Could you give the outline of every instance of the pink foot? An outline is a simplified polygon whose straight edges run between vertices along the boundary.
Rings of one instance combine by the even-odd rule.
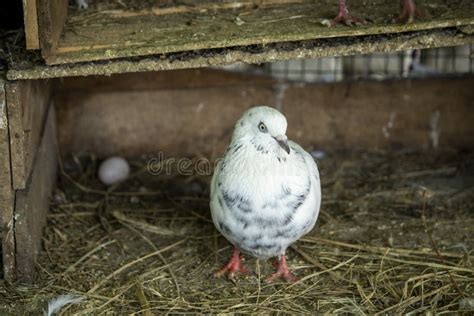
[[[396,22],[403,23],[411,23],[416,19],[414,18],[420,15],[416,7],[414,0],[401,0],[401,12],[399,16],[396,20]]]
[[[295,282],[299,279],[291,273],[287,267],[285,255],[281,255],[279,261],[275,264],[276,270],[276,272],[272,274],[269,278],[266,279],[266,283],[271,283],[280,278],[284,279],[286,282],[293,283]]]
[[[237,272],[239,272],[243,274],[248,274],[241,261],[239,248],[235,247],[232,254],[231,258],[228,264],[214,274],[214,278],[215,276],[217,278],[222,276],[227,273],[230,280],[234,281],[236,271]]]
[[[339,11],[337,15],[331,22],[331,26],[342,23],[348,26],[350,26],[362,24],[366,24],[367,22],[363,19],[357,17],[350,14],[348,9],[346,5],[346,0],[339,0]]]

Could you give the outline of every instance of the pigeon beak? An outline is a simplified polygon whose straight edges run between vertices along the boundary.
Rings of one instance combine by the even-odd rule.
[[[286,135],[280,135],[273,138],[278,142],[278,143],[281,148],[285,150],[288,154],[290,153],[290,149]]]

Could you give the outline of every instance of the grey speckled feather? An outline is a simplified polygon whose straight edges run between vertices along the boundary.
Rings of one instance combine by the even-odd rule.
[[[230,242],[244,252],[261,259],[283,255],[288,246],[310,231],[314,227],[319,213],[321,197],[319,173],[313,158],[297,144],[286,140],[286,118],[275,109],[263,106],[252,108],[245,113],[236,124],[231,142],[223,158],[216,167],[211,184],[211,200],[210,204],[213,221],[220,233]],[[289,148],[285,149],[285,143]]]

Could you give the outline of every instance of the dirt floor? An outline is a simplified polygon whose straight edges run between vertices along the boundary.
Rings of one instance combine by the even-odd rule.
[[[371,152],[347,153],[329,152],[319,161],[323,190],[322,211],[315,229],[288,250],[289,266],[300,279],[296,284],[279,283],[268,285],[262,281],[272,270],[271,262],[260,262],[260,272],[248,277],[241,277],[234,283],[226,279],[214,279],[210,274],[226,262],[232,247],[215,229],[210,219],[208,203],[209,176],[150,175],[145,157],[132,163],[133,176],[123,184],[107,189],[95,177],[98,162],[91,155],[65,160],[43,239],[44,249],[38,260],[38,282],[36,286],[5,285],[0,288],[0,314],[38,314],[45,309],[49,300],[61,294],[73,294],[83,297],[83,301],[68,308],[63,315],[189,313],[254,312],[302,313],[321,312],[367,314],[382,313],[433,312],[438,314],[455,311],[473,312],[474,306],[474,152],[410,152],[395,153]],[[255,259],[247,258],[245,265],[251,270],[258,271]]]

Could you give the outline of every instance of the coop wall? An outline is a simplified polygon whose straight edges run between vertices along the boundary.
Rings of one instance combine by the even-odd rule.
[[[459,78],[394,80],[382,81],[325,83],[296,83],[264,77],[217,70],[188,71],[121,75],[106,78],[69,79],[62,82],[62,91],[55,97],[58,108],[59,141],[63,153],[91,152],[101,157],[117,154],[131,157],[162,152],[172,156],[192,155],[209,155],[223,152],[230,138],[235,121],[248,107],[262,104],[276,107],[287,116],[289,124],[288,136],[305,147],[324,150],[339,149],[426,150],[448,148],[472,148],[474,133],[472,103],[474,78],[470,77]],[[177,79],[166,82],[168,77]]]
[[[2,257],[1,259],[2,265],[1,278],[14,274],[14,266],[15,248],[13,234],[13,217],[14,197],[12,183],[9,140],[8,123],[5,82],[0,80],[0,230],[2,238],[1,249]]]
[[[41,240],[42,230],[46,222],[46,214],[49,207],[49,196],[56,180],[57,155],[56,119],[54,109],[51,105],[51,82],[38,80],[36,81],[0,82],[0,221],[2,264],[2,278],[8,281],[33,282],[35,274],[35,264],[36,256],[41,248]]]

